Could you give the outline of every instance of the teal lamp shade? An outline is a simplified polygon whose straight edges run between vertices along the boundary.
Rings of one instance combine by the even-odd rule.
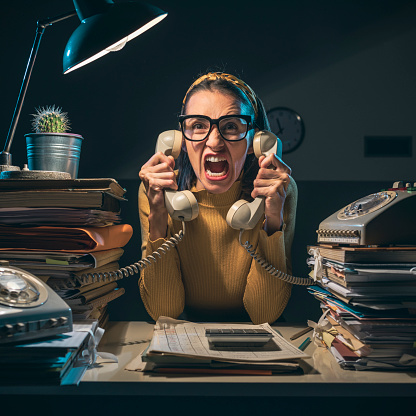
[[[115,3],[111,0],[74,0],[75,8],[81,23],[71,36],[66,46],[63,59],[63,74],[68,73],[101,57],[110,52],[122,49],[126,43],[146,31],[166,17],[167,13],[152,5],[145,3],[132,1]]]

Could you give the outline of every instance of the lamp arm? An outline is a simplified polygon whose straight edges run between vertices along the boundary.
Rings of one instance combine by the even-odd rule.
[[[9,130],[3,152],[0,152],[0,165],[12,165],[12,160],[10,150],[21,111],[34,64],[44,30],[46,27],[76,15],[76,10],[52,18],[48,18],[37,22],[37,25],[35,39],[30,54],[20,91]]]

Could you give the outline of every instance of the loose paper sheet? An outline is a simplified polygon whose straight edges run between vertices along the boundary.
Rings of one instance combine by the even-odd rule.
[[[200,324],[172,319],[167,317],[160,317],[156,323],[152,340],[148,352],[149,355],[154,354],[162,354],[186,356],[196,358],[206,358],[219,361],[238,362],[266,362],[286,360],[292,360],[308,358],[309,356],[294,346],[275,331],[267,323],[259,325],[243,324],[219,324],[213,323],[205,324]],[[210,349],[207,337],[205,335],[205,328],[240,329],[244,329],[263,328],[272,332],[273,334],[272,342],[267,343],[264,347],[255,347],[250,349],[238,350],[232,348]]]

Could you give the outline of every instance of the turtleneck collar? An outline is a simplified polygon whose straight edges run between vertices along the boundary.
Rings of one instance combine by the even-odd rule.
[[[233,204],[239,197],[241,193],[241,181],[238,180],[233,184],[229,190],[224,193],[218,194],[209,193],[207,190],[197,190],[195,185],[192,186],[191,190],[194,194],[199,204],[207,206],[216,206],[214,207],[227,206]]]

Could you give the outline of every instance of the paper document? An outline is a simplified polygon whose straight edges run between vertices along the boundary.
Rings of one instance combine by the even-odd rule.
[[[199,324],[185,321],[181,321],[166,317],[160,317],[156,323],[152,340],[149,348],[147,352],[148,355],[156,355],[163,354],[168,355],[183,356],[195,358],[204,358],[218,361],[237,362],[269,362],[285,360],[294,360],[308,358],[309,356],[294,346],[275,331],[267,323],[259,325],[245,324],[219,324],[213,323],[205,324]],[[273,338],[263,347],[254,347],[242,350],[231,347],[218,349],[210,347],[205,332],[206,328],[239,329],[244,329],[263,328],[273,333]]]

